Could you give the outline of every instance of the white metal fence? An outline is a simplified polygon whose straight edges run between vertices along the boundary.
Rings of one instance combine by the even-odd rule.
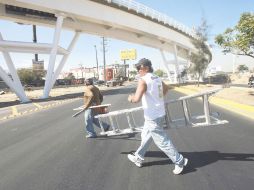
[[[103,0],[109,3],[115,4],[121,7],[121,6],[127,8],[128,10],[132,10],[139,14],[141,14],[152,19],[154,19],[165,24],[165,25],[169,24],[168,25],[194,38],[196,38],[195,32],[194,30],[189,28],[181,23],[168,16],[167,15],[157,11],[142,4],[132,0]]]

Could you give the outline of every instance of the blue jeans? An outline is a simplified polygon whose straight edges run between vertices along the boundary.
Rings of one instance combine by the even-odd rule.
[[[100,121],[96,118],[94,118],[94,113],[92,109],[87,109],[87,111],[86,109],[84,113],[85,125],[85,130],[87,131],[88,135],[95,136],[96,136],[96,133],[93,126],[94,123],[98,128],[101,128],[99,122]],[[104,129],[108,127],[110,126],[105,127],[105,124],[104,123],[103,125]]]
[[[174,163],[178,165],[184,164],[183,163],[183,156],[180,154],[178,152],[172,143],[166,132],[165,132],[163,128],[163,124],[165,120],[165,117],[161,117],[154,120],[145,120],[144,126],[141,135],[141,144],[140,146],[134,154],[142,160],[144,160],[144,156],[149,146],[152,141],[153,140],[157,147],[163,151],[172,161]]]

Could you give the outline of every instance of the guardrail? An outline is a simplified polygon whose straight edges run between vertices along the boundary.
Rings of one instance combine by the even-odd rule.
[[[194,38],[196,38],[196,35],[194,30],[177,21],[170,17],[165,14],[164,14],[149,7],[145,6],[145,5],[132,0],[103,0],[107,2],[107,3],[111,3],[113,4],[127,8],[128,10],[132,10],[139,14],[141,14],[145,16],[145,17],[149,17],[158,21],[159,22],[161,22],[166,25],[168,24],[170,26]]]

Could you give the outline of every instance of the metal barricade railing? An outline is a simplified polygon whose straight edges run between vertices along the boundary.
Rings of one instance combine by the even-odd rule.
[[[100,134],[103,135],[111,136],[116,135],[120,135],[134,133],[140,132],[142,130],[142,126],[139,126],[138,122],[137,124],[137,120],[134,115],[135,114],[138,112],[141,117],[143,115],[141,114],[143,111],[142,107],[137,107],[135,108],[126,109],[114,111],[104,114],[96,115],[95,118],[98,118],[102,129],[103,127],[101,126],[105,123],[109,124],[111,126],[112,130],[104,132],[106,131],[102,130]],[[119,120],[124,121],[122,120],[126,119],[127,127],[121,127],[119,124]],[[122,117],[122,118],[119,117],[123,116]]]
[[[194,38],[197,38],[195,31],[192,29],[191,29],[183,24],[164,14],[149,7],[148,7],[141,3],[137,2],[133,0],[103,0],[109,3],[115,4],[119,6],[120,7],[125,7],[129,10],[132,10],[139,14],[141,14],[152,19],[154,19],[158,21],[159,22],[163,22],[166,26],[167,24],[170,26],[180,31],[181,31]]]
[[[166,101],[165,105],[166,117],[166,128],[191,127],[204,127],[225,124],[229,122],[226,120],[221,120],[218,118],[219,114],[217,113],[212,113],[209,103],[209,97],[217,92],[222,89],[217,89],[208,91],[178,98],[174,100]],[[117,135],[121,135],[134,133],[141,132],[142,126],[137,124],[143,116],[143,111],[142,107],[138,107],[134,108],[113,111],[105,114],[101,114],[94,117],[98,118],[102,129],[101,135],[112,136]],[[202,106],[202,111],[201,115],[195,115],[191,112],[190,105],[190,101],[197,99],[201,99],[203,103]],[[118,118],[120,115],[126,118],[127,127],[121,126],[119,125]],[[104,122],[109,123],[113,130],[108,131],[104,131],[102,126]],[[182,114],[173,117],[171,113],[176,112],[176,110],[182,113]],[[174,110],[172,104],[177,104],[177,106]],[[197,108],[196,104],[193,105]],[[134,118],[138,115],[139,117]]]
[[[168,101],[167,101],[165,105],[166,111],[166,119],[169,127],[196,127],[203,126],[203,127],[207,126],[218,125],[228,123],[228,121],[226,120],[221,120],[218,118],[219,114],[218,112],[212,112],[210,107],[209,100],[209,96],[210,96],[218,92],[221,88],[213,90],[182,97],[179,98],[174,100]],[[191,100],[195,100],[197,99],[201,99],[203,103],[203,109],[203,113],[200,115],[193,115],[190,110],[190,106],[189,104]],[[181,108],[183,113],[184,118],[172,119],[170,112],[170,105],[171,105],[178,102],[181,104]]]

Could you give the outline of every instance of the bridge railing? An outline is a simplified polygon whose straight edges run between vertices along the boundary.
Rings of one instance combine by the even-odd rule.
[[[121,7],[121,6],[127,8],[128,10],[132,10],[139,14],[141,14],[152,19],[154,19],[167,25],[167,24],[172,27],[194,38],[196,38],[195,31],[192,29],[191,29],[183,24],[164,14],[149,7],[145,6],[145,5],[132,0],[103,0],[106,1],[109,3],[115,4]]]

